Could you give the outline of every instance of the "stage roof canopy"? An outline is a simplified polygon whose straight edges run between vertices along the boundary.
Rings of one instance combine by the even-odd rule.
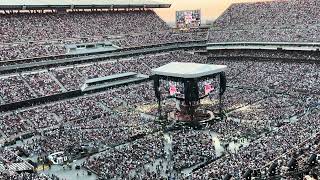
[[[51,0],[0,0],[0,9],[3,10],[17,9],[18,10],[39,9],[52,8],[63,8],[67,9],[82,8],[145,8],[168,8],[172,5],[166,0],[110,0],[57,0],[53,1]]]
[[[201,77],[219,73],[227,70],[227,66],[223,65],[204,64],[194,63],[193,63],[172,62],[168,64],[155,69],[152,69],[152,74],[155,75],[184,78],[199,78]]]

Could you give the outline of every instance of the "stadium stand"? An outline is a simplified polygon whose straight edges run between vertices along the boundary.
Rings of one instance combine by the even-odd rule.
[[[319,42],[318,21],[319,1],[315,0],[308,1],[298,0],[292,0],[288,1],[271,1],[255,3],[240,3],[231,5],[213,24],[214,28],[209,32],[209,41],[212,42]]]
[[[120,53],[129,53],[118,58],[111,52],[108,58],[98,60],[98,55],[82,55],[86,60],[69,63],[45,64],[24,69],[18,67],[12,72],[0,72],[0,179],[17,180],[65,180],[59,175],[65,174],[72,179],[82,178],[114,179],[223,179],[228,175],[236,179],[243,179],[248,169],[253,169],[253,175],[258,179],[269,178],[269,166],[277,162],[276,175],[286,179],[297,179],[296,174],[304,171],[319,175],[319,166],[312,167],[307,163],[311,154],[320,155],[319,136],[320,127],[319,64],[319,51],[259,50],[255,49],[237,50],[217,50],[213,52],[197,53],[197,42],[207,42],[208,31],[197,30],[186,32],[173,31],[153,10],[141,9],[123,10],[33,13],[9,13],[0,15],[0,61],[5,62],[2,67],[18,63],[14,60],[30,58],[30,62],[21,61],[21,65],[45,61],[62,61],[66,58],[35,59],[44,56],[52,56],[66,53],[65,45],[71,44],[108,41],[121,48]],[[158,111],[152,82],[148,80],[142,82],[118,86],[98,92],[81,93],[80,88],[86,80],[129,72],[151,75],[151,69],[176,61],[227,65],[227,90],[224,96],[224,107],[226,119],[206,125],[202,131],[190,128],[173,130],[155,121]],[[229,7],[220,18],[215,21],[209,35],[209,42],[318,42],[319,1],[292,0],[267,2],[234,4]],[[182,42],[196,42],[185,50],[179,49],[159,50],[148,53],[131,53],[137,49],[143,51],[150,47]],[[49,155],[62,151],[67,157],[66,165],[54,165],[43,162]],[[204,105],[208,109],[217,110],[216,94],[212,94]],[[44,174],[34,172],[29,159],[40,165],[49,165]],[[297,159],[298,169],[293,173],[288,172],[287,163],[293,158]],[[165,102],[164,112],[170,112],[177,104],[169,100]],[[96,176],[90,176],[75,170],[75,161],[85,173],[92,173]],[[161,87],[161,91],[167,91],[166,87]],[[14,107],[10,110],[3,107]]]
[[[3,100],[8,103],[12,102],[16,102],[32,98],[51,95],[60,93],[64,91],[80,89],[80,86],[88,79],[107,76],[113,74],[117,74],[125,72],[135,72],[150,75],[150,68],[158,67],[172,61],[177,60],[184,62],[190,61],[192,56],[194,62],[205,62],[205,59],[200,56],[188,54],[181,51],[174,51],[172,52],[156,55],[148,55],[143,57],[115,60],[111,60],[106,62],[85,64],[68,67],[59,67],[42,71],[23,74],[4,76],[0,77],[0,83],[2,84],[1,95]]]
[[[70,12],[66,14],[49,13],[41,14],[28,13],[22,14],[9,14],[1,15],[1,24],[4,24],[1,28],[0,43],[0,59],[1,61],[51,56],[63,55],[67,53],[66,45],[70,44],[93,43],[97,43],[107,41],[124,48],[129,48],[179,42],[201,41],[205,41],[207,37],[207,32],[192,32],[180,33],[172,32],[167,24],[157,16],[155,12],[151,10],[137,10],[135,11],[118,11],[84,12]]]
[[[150,10],[144,11],[118,11],[96,12],[70,12],[66,14],[49,13],[43,14],[22,14],[2,15],[1,21],[2,27],[1,42],[4,43],[31,42],[29,41],[45,41],[49,42],[53,40],[77,39],[89,37],[98,37],[110,35],[119,35],[120,31],[122,34],[139,33],[168,30],[169,28],[164,21],[159,18],[154,12]],[[146,23],[152,21],[152,24]],[[34,26],[34,24],[38,24],[38,26]]]

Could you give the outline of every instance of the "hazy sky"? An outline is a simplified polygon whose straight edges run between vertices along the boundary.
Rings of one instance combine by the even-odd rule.
[[[226,8],[233,3],[240,2],[249,2],[268,1],[266,0],[161,0],[167,2],[172,3],[172,5],[170,9],[160,9],[156,10],[160,17],[164,19],[165,21],[170,22],[174,22],[175,20],[175,11],[178,10],[201,9],[202,19],[204,23],[206,19],[207,20],[212,20],[218,17]]]

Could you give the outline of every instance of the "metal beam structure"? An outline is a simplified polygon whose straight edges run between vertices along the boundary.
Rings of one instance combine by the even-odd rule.
[[[39,10],[62,9],[70,10],[77,9],[115,9],[138,8],[171,8],[171,3],[168,3],[168,1],[164,1],[142,0],[59,0],[55,1],[49,0],[9,0],[11,1],[0,0],[0,10]]]

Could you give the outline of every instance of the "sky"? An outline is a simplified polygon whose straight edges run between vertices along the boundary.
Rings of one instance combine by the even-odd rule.
[[[206,22],[206,20],[213,20],[220,16],[232,3],[247,2],[248,2],[269,1],[267,0],[159,0],[157,1],[162,1],[172,3],[172,4],[171,8],[167,9],[157,9],[156,11],[159,16],[167,22],[170,23],[175,22],[175,11],[180,10],[200,9],[201,11],[202,18],[202,22]]]

